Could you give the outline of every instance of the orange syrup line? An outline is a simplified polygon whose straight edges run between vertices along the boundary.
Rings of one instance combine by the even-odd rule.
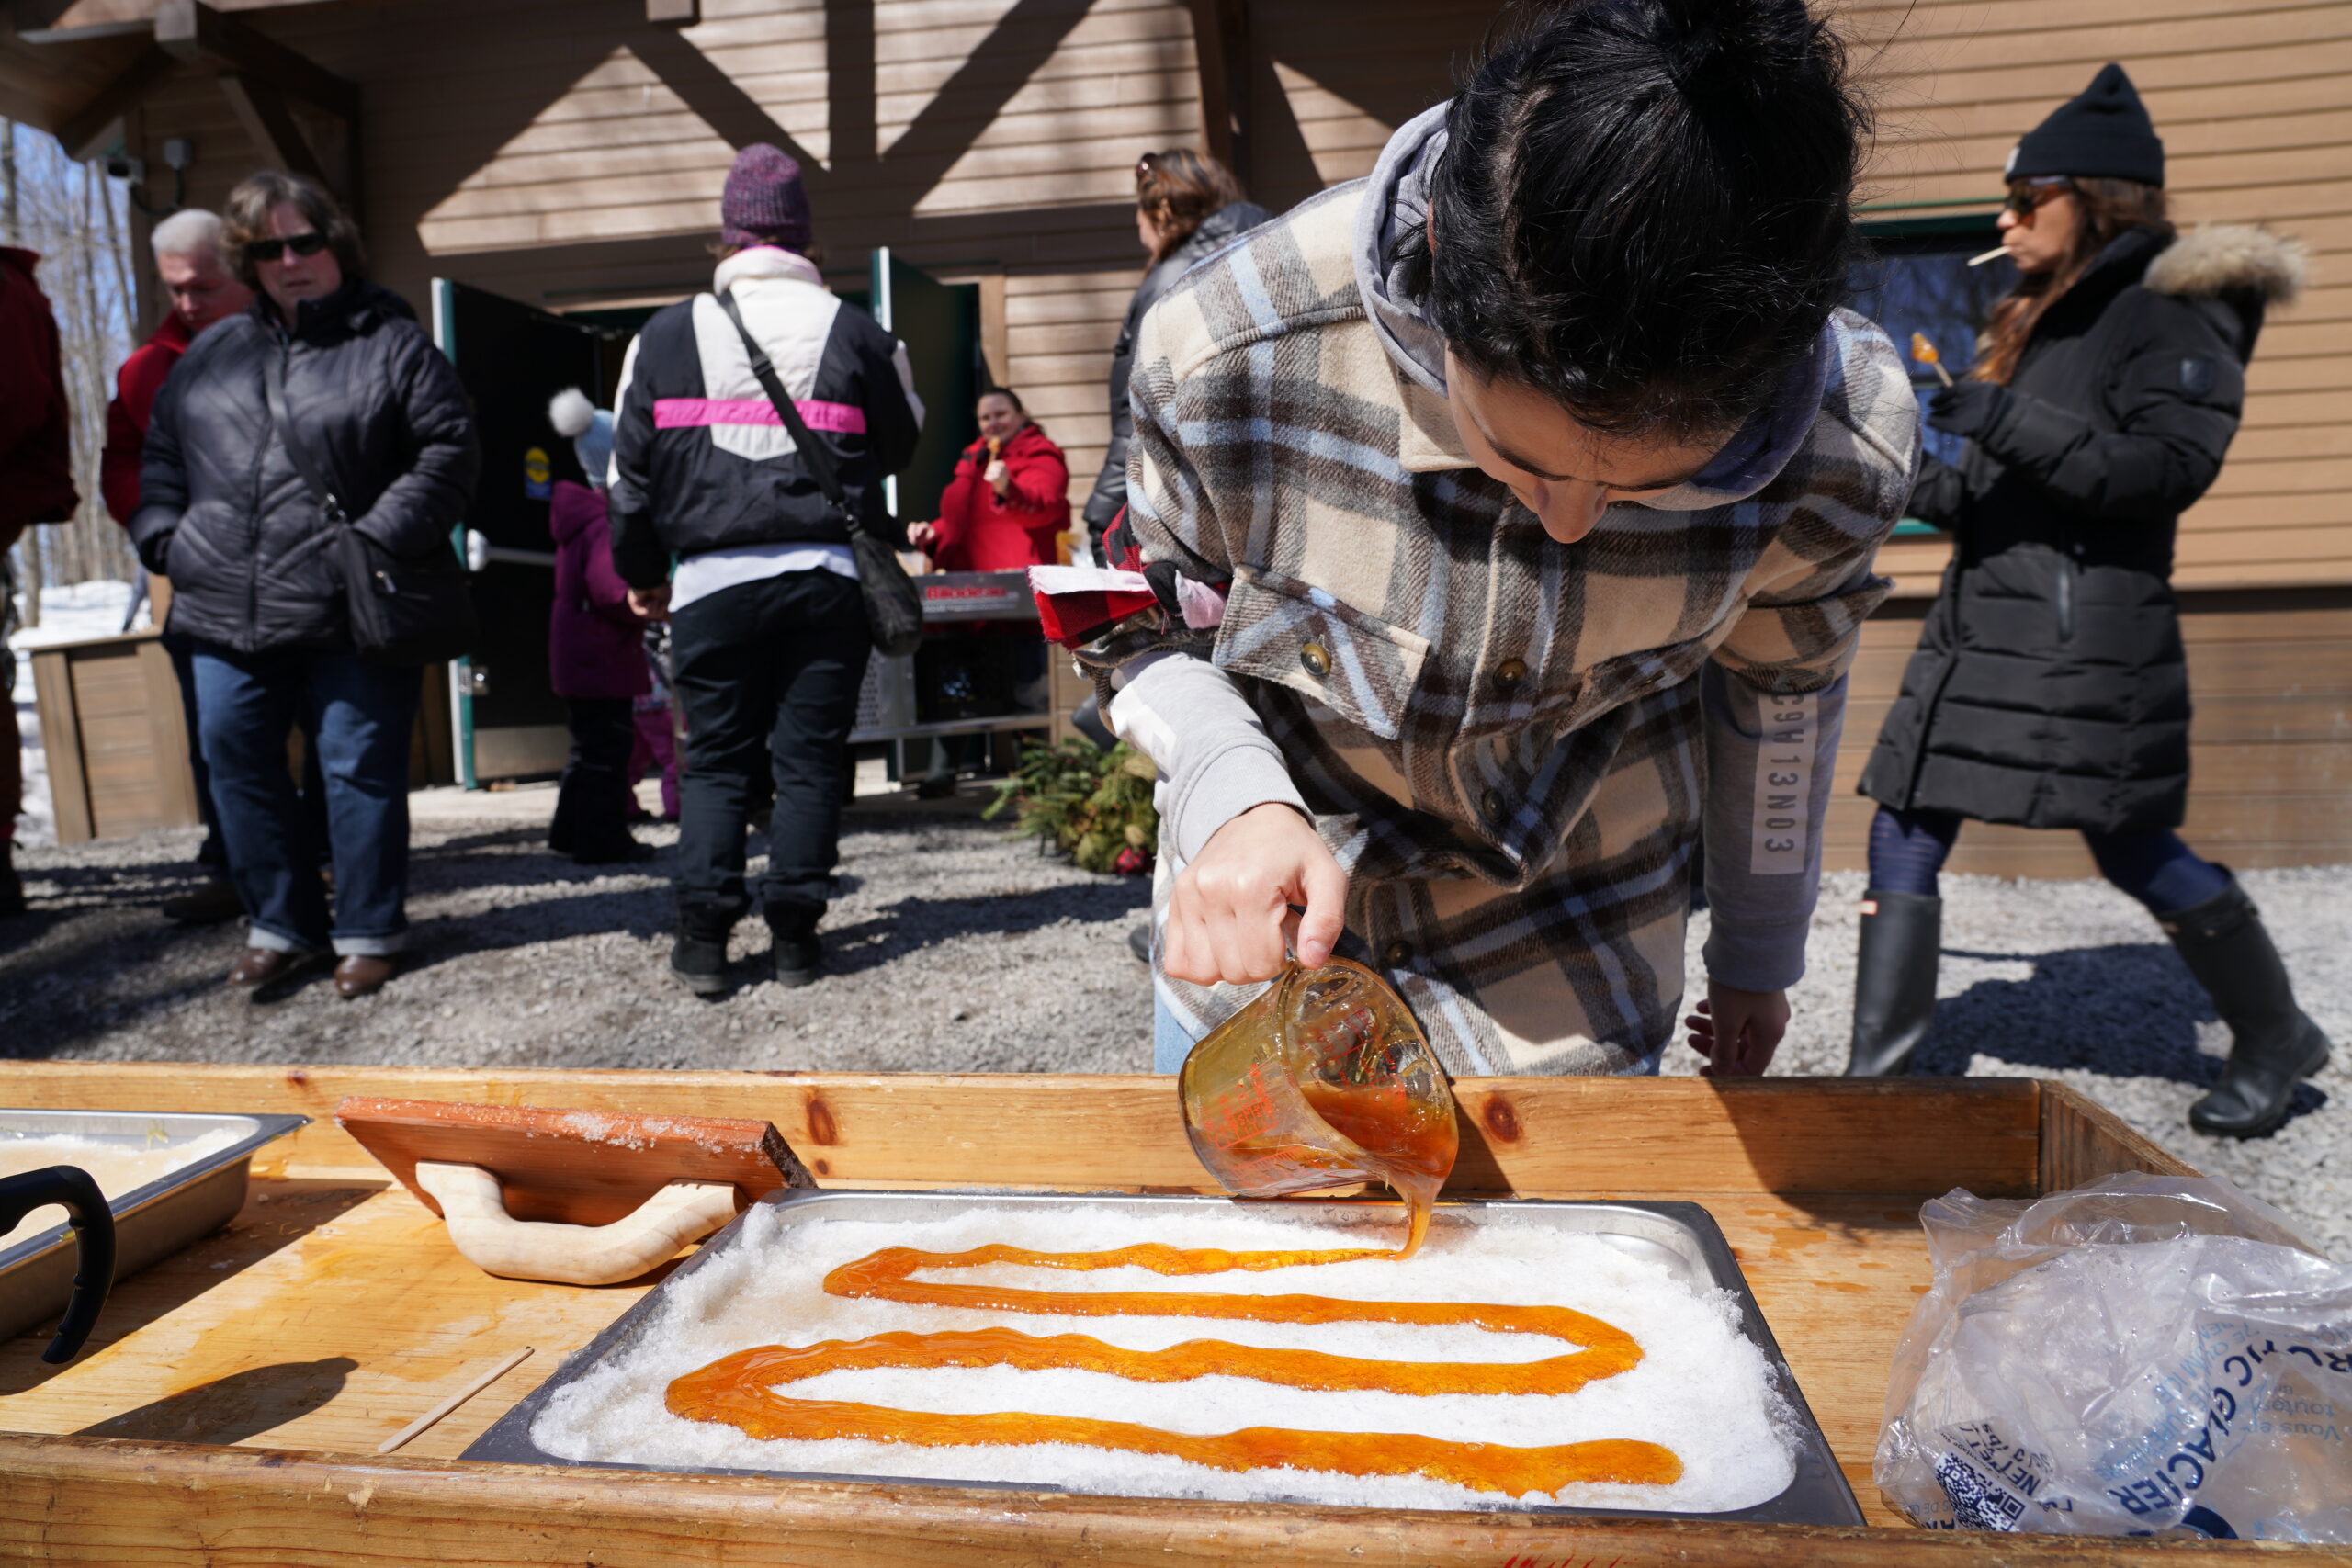
[[[1544,1335],[1580,1346],[1573,1354],[1519,1363],[1400,1363],[1198,1339],[1154,1351],[1135,1351],[1083,1336],[1035,1337],[1002,1327],[927,1334],[896,1332],[797,1348],[769,1346],[737,1352],[673,1382],[667,1407],[684,1418],[729,1423],[759,1438],[862,1438],[933,1446],[1064,1442],[1182,1459],[1227,1471],[1288,1467],[1363,1475],[1419,1474],[1510,1495],[1555,1492],[1572,1482],[1669,1484],[1683,1472],[1679,1457],[1657,1444],[1615,1439],[1531,1448],[1432,1438],[1408,1434],[1319,1432],[1258,1427],[1210,1437],[1181,1434],[1132,1423],[1009,1412],[949,1416],[776,1394],[775,1387],[835,1371],[983,1366],[1098,1371],[1136,1382],[1167,1383],[1221,1374],[1310,1390],[1435,1394],[1566,1393],[1632,1369],[1644,1353],[1623,1329],[1568,1308],[1478,1303],[1355,1301],[1308,1295],[1252,1295],[1148,1292],[1072,1292],[911,1280],[914,1272],[1001,1264],[1084,1271],[1132,1266],[1173,1278],[1398,1257],[1383,1249],[1234,1252],[1145,1244],[1094,1253],[1048,1253],[993,1244],[953,1255],[888,1247],[831,1271],[823,1288],[833,1296],[1046,1314],[1179,1316],[1306,1325],[1363,1321]]]

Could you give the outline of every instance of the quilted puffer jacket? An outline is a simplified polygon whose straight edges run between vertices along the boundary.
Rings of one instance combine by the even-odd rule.
[[[408,304],[392,291],[356,279],[325,299],[300,303],[290,333],[267,298],[200,336],[175,365],[156,400],[143,451],[139,505],[130,528],[142,562],[173,582],[169,628],[239,652],[347,646],[349,634],[330,524],[279,439],[268,409],[263,370],[269,355],[283,357],[288,413],[353,523],[399,558],[450,548],[481,465],[474,424],[456,370],[419,327]]]

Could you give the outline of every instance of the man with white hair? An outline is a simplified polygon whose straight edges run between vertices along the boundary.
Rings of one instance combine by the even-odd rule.
[[[254,292],[240,281],[222,251],[222,220],[211,211],[188,208],[165,218],[153,228],[151,239],[157,271],[173,305],[155,333],[128,357],[118,375],[118,393],[108,407],[107,444],[102,457],[102,491],[110,513],[125,525],[138,509],[141,456],[152,404],[175,363],[198,333],[250,306]]]
[[[107,444],[101,458],[101,490],[110,514],[126,525],[139,509],[141,453],[153,404],[174,367],[198,333],[248,308],[254,293],[240,280],[223,250],[223,220],[211,211],[187,208],[157,223],[150,236],[157,271],[173,306],[154,333],[128,357],[118,375],[118,394],[108,406]],[[210,799],[208,773],[197,744],[198,726],[188,650],[183,638],[164,638],[179,679],[197,795],[208,834],[198,861],[211,879],[204,888],[164,903],[165,916],[188,923],[215,923],[240,916],[243,908],[227,877],[226,855]]]

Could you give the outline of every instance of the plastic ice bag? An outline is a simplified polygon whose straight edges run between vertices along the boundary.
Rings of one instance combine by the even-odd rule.
[[[1872,1475],[1891,1504],[1927,1527],[2352,1543],[2352,1269],[2327,1261],[2278,1211],[2220,1180],[2121,1174],[2033,1201],[1982,1200],[1959,1190],[1923,1207],[1935,1278],[1898,1347]]]

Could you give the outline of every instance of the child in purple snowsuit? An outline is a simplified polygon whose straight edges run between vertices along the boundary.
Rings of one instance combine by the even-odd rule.
[[[639,737],[634,705],[651,686],[642,644],[644,622],[629,609],[627,586],[613,565],[610,526],[602,489],[609,461],[612,419],[575,389],[559,394],[550,406],[550,419],[560,433],[571,436],[583,470],[597,489],[560,480],[553,486],[549,526],[557,546],[555,594],[549,623],[549,664],[553,691],[568,704],[571,746],[548,835],[549,847],[586,865],[643,860],[653,852],[629,834],[631,753]]]

